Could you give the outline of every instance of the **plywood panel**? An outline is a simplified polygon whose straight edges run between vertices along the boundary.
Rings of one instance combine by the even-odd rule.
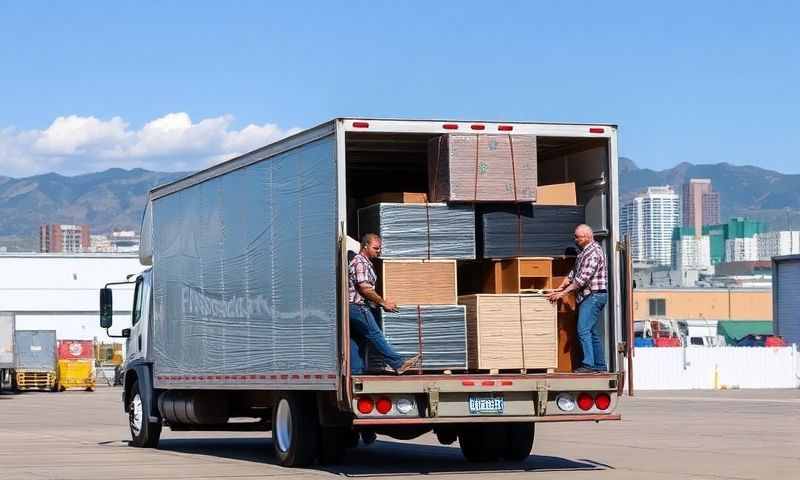
[[[556,308],[541,295],[470,295],[459,297],[459,302],[467,307],[467,325],[469,360],[470,369],[542,369],[555,368],[557,364],[557,343]]]
[[[399,305],[453,305],[457,304],[456,269],[456,260],[431,261],[413,260],[386,260],[381,262],[380,280],[382,287],[382,294],[385,299],[392,301]]]

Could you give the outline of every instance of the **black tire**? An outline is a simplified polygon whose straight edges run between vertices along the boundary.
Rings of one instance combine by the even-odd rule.
[[[320,465],[333,465],[341,463],[345,455],[347,446],[352,442],[352,430],[344,427],[322,427],[320,430],[319,461]]]
[[[157,447],[162,429],[161,422],[149,422],[149,412],[145,412],[143,406],[138,381],[134,381],[131,390],[128,401],[129,427],[132,439],[130,443],[131,446],[145,448],[153,448]]]
[[[470,425],[464,427],[458,434],[459,445],[466,460],[478,463],[495,461],[500,458],[505,448],[505,443],[506,439],[505,430],[502,425],[488,424]]]
[[[313,463],[317,456],[319,444],[320,426],[319,426],[316,402],[313,396],[299,392],[282,392],[278,396],[273,407],[272,426],[273,449],[279,464],[286,467],[304,467]]]
[[[505,460],[519,462],[526,460],[530,455],[533,447],[535,432],[535,423],[511,423],[504,425],[507,435],[502,455]]]

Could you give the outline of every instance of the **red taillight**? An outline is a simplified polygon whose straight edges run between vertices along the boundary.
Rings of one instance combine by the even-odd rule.
[[[473,124],[469,127],[473,130],[485,130],[485,125],[477,124]]]
[[[513,130],[513,126],[509,125],[499,125],[498,127],[498,131],[511,131]]]
[[[611,400],[609,395],[605,393],[601,393],[596,396],[594,403],[596,407],[600,410],[606,410],[610,407]]]
[[[369,127],[369,123],[367,122],[360,122],[356,121],[358,122],[353,122],[352,125],[355,128],[367,128]]]
[[[372,412],[374,408],[374,404],[373,400],[369,397],[360,397],[357,402],[357,407],[359,412],[363,414],[368,414]]]
[[[586,411],[592,408],[594,401],[591,395],[587,393],[582,393],[578,396],[577,401],[578,407],[582,410]]]
[[[464,380],[463,382],[462,380],[462,385],[465,386],[475,386],[475,382],[470,380]]]
[[[385,398],[380,398],[376,401],[375,405],[376,409],[379,413],[384,414],[388,413],[392,408],[392,403],[390,399],[383,397]]]
[[[604,133],[604,128],[596,127],[590,127],[589,132],[592,133]]]
[[[482,381],[481,384],[483,386],[494,386],[495,384],[495,382],[494,381],[486,380],[484,381]]]
[[[443,129],[452,130],[456,130],[458,129],[458,125],[456,124],[443,124],[442,127]]]

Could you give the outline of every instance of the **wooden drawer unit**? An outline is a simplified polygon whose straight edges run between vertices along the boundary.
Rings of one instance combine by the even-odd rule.
[[[518,258],[505,260],[501,260],[502,282],[502,289],[500,293],[520,293],[521,290],[530,289],[545,289],[552,288],[552,263],[553,259],[549,257],[530,257],[528,258]]]

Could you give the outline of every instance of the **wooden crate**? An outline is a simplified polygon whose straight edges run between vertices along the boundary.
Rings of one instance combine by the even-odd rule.
[[[453,305],[457,304],[456,260],[408,260],[388,259],[380,262],[379,269],[379,290],[384,298],[400,305]]]
[[[556,308],[542,295],[529,295],[507,294],[494,295],[480,294],[459,297],[459,303],[465,305],[467,310],[467,327],[469,368],[483,370],[503,369],[555,369],[557,365],[557,339]]]

